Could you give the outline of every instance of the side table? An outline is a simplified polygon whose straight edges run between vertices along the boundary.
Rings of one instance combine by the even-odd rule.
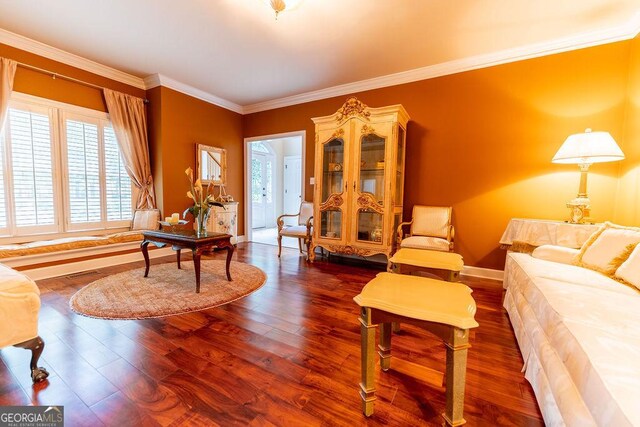
[[[546,244],[556,245],[574,248],[580,248],[583,244],[600,226],[600,224],[574,224],[561,221],[517,218],[513,218],[509,222],[499,242],[502,249],[508,249],[512,245],[514,241],[521,242],[534,246],[538,246]]]

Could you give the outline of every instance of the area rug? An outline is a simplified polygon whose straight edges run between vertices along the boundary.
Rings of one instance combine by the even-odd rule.
[[[175,262],[155,265],[151,265],[148,276],[144,278],[144,268],[136,269],[112,275],[92,282],[74,294],[70,301],[70,306],[73,311],[86,316],[105,319],[139,319],[169,316],[207,309],[231,302],[248,295],[261,287],[266,280],[266,274],[256,266],[232,261],[230,266],[231,282],[226,279],[225,260],[201,260],[201,293],[195,293],[195,277],[193,261],[182,262],[180,271]]]

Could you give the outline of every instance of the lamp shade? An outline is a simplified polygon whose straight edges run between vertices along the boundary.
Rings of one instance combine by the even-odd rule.
[[[586,129],[584,133],[570,135],[565,141],[552,159],[552,163],[569,164],[588,164],[604,162],[616,161],[624,159],[624,154],[610,134],[602,131],[592,132],[591,129]]]

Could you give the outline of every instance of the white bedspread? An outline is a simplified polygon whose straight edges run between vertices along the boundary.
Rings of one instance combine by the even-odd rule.
[[[509,253],[505,270],[505,307],[509,313],[525,362],[527,377],[534,388],[547,425],[582,425],[619,426],[640,425],[640,293],[596,272],[578,267],[533,258],[527,254]]]

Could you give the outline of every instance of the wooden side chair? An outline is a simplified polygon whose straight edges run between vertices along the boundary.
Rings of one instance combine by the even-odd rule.
[[[452,207],[442,207],[418,205],[414,205],[412,213],[412,220],[409,222],[404,222],[399,225],[397,229],[397,244],[399,248],[407,248],[433,250],[439,251],[452,252],[454,245],[454,228],[452,224]],[[410,225],[410,229],[409,234],[405,235],[402,227]]]
[[[311,242],[313,226],[313,202],[302,202],[298,214],[286,214],[282,215],[277,218],[278,236],[278,257],[280,257],[282,246],[281,242],[283,236],[297,238],[299,245],[300,253],[303,253],[302,244],[306,245],[307,255],[307,260],[309,260],[309,253]],[[285,226],[283,218],[286,217],[298,217],[298,224],[293,226]]]

